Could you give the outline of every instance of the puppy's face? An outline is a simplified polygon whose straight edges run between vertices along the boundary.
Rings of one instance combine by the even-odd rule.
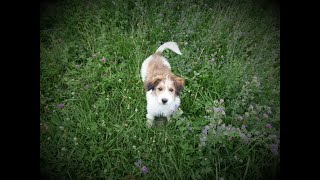
[[[172,75],[174,76],[163,77],[159,76],[154,78],[146,83],[146,90],[148,91],[152,89],[154,94],[156,95],[158,103],[161,105],[168,105],[172,104],[177,96],[179,96],[179,95],[183,88],[184,84],[184,80],[182,78]]]

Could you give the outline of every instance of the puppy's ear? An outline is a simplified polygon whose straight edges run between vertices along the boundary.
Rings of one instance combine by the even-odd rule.
[[[174,78],[173,76],[173,80],[176,91],[176,95],[179,96],[181,91],[183,90],[184,84],[185,82],[183,81],[185,80],[179,77],[175,76]]]
[[[145,81],[144,86],[146,91],[148,91],[152,89],[153,91],[154,89],[159,83],[162,79],[162,78],[161,76],[157,76],[157,77],[152,78]]]

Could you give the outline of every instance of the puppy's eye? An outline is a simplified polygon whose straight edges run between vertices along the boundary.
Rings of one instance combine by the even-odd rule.
[[[173,92],[173,89],[171,88],[168,90],[171,92]]]
[[[161,86],[160,88],[158,88],[159,91],[163,91],[162,90]]]

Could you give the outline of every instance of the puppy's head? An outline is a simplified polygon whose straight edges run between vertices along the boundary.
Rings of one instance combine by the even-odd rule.
[[[172,76],[167,76],[165,77],[161,76],[157,76],[147,81],[146,80],[145,87],[146,91],[153,90],[153,92],[152,92],[157,98],[158,103],[162,105],[169,105],[174,102],[175,98],[180,95],[180,93],[183,89],[184,84],[184,80],[180,77],[174,76],[176,75],[170,75]]]

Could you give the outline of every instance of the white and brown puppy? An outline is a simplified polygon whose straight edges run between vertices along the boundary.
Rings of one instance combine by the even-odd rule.
[[[169,63],[166,58],[161,55],[165,49],[169,49],[178,54],[181,55],[178,45],[174,42],[166,42],[158,48],[156,52],[152,55],[145,59],[142,65],[141,70],[142,81],[144,82],[144,87],[146,91],[147,105],[147,126],[151,127],[155,118],[161,116],[167,117],[167,119],[170,123],[170,115],[178,108],[180,104],[180,100],[179,95],[183,88],[184,84],[184,79],[175,75],[171,71],[171,67]]]

